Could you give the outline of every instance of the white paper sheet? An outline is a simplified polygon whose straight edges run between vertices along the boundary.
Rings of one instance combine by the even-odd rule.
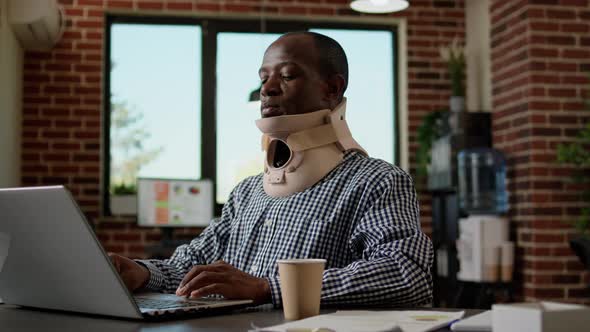
[[[418,311],[339,311],[335,313],[317,316],[284,324],[252,330],[258,332],[329,332],[333,331],[344,332],[426,332],[435,330],[449,325],[463,316],[464,312]]]

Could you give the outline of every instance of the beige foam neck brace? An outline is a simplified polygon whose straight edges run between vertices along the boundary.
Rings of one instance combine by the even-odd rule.
[[[365,155],[368,153],[353,139],[346,121],[346,98],[333,110],[326,109],[304,114],[280,116],[256,120],[256,125],[262,132],[262,148],[266,153],[263,181],[264,190],[269,196],[278,197],[285,197],[304,190],[312,186],[325,176],[340,163],[345,152],[349,150],[356,150]],[[273,166],[278,146],[281,142],[287,145],[290,152],[287,162],[277,167]]]

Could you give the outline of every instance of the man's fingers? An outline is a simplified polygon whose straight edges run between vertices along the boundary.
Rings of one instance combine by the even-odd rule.
[[[201,272],[207,271],[220,272],[224,270],[227,263],[221,261],[217,261],[217,262],[207,265],[194,266],[184,277],[180,283],[176,293],[180,295],[179,293],[180,289],[184,287],[188,282],[198,276]]]
[[[180,290],[180,294],[176,294],[180,296],[186,295],[188,296],[192,291],[197,290],[208,285],[219,283],[223,283],[228,279],[228,275],[224,273],[217,272],[211,271],[202,271],[199,275],[194,278],[184,285]]]
[[[189,298],[199,298],[214,294],[218,294],[223,296],[226,298],[232,298],[228,292],[230,286],[226,284],[215,283],[200,288],[200,289],[191,292]]]
[[[188,281],[189,281],[201,272],[204,266],[194,266],[184,277],[180,283],[178,288],[177,292],[184,286],[185,286]]]

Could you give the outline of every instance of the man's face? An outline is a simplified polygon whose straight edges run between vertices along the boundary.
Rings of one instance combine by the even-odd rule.
[[[318,71],[317,51],[312,37],[303,35],[294,35],[281,38],[276,41],[266,50],[259,73],[262,85],[261,90],[261,114],[262,118],[283,115],[303,114],[323,109],[330,108],[330,100],[328,96],[328,85]]]

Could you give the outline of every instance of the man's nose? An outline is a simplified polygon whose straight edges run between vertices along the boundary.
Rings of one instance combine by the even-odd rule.
[[[262,84],[260,92],[262,96],[275,96],[279,95],[281,91],[280,87],[280,83],[278,79],[273,77],[269,77],[264,84]]]

